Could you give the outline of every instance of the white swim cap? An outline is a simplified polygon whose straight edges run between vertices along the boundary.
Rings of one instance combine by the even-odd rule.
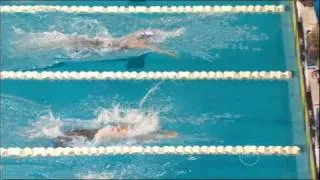
[[[150,36],[154,34],[152,31],[145,31],[144,33],[145,35],[149,35]]]

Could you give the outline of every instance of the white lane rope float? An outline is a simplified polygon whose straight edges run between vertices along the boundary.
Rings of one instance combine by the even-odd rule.
[[[13,5],[11,6],[5,5],[0,7],[0,13],[25,13],[48,12],[53,12],[76,13],[281,13],[286,11],[286,6],[282,5],[240,5],[232,6],[228,5],[220,6],[208,6],[210,5],[202,6],[60,6],[38,5]]]
[[[179,72],[172,71],[158,71],[154,72],[142,71],[138,72],[132,71],[116,71],[118,72],[110,71],[101,72],[95,71],[82,71],[78,72],[74,71],[44,71],[40,72],[36,71],[0,71],[0,79],[3,80],[247,80],[287,80],[292,78],[292,71],[177,71]]]
[[[29,148],[31,147],[22,148],[16,147],[4,148],[0,148],[0,153],[1,157],[29,157],[40,156],[44,157],[51,156],[95,156],[112,155],[135,154],[151,154],[155,155],[159,154],[163,154],[182,155],[186,154],[211,155],[282,155],[286,156],[293,155],[299,155],[301,152],[301,148],[298,146],[257,146],[252,145],[248,146],[127,146],[85,147],[63,147],[53,148],[37,147]]]

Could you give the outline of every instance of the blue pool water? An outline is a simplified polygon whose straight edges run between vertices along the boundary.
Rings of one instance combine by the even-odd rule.
[[[307,179],[311,178],[300,95],[298,70],[296,62],[292,17],[292,9],[289,2],[272,1],[272,4],[286,4],[290,10],[280,14],[222,14],[218,15],[192,14],[153,14],[149,15],[119,14],[75,14],[53,13],[18,14],[1,14],[1,70],[17,70],[86,71],[90,70],[103,71],[170,71],[249,70],[288,70],[293,71],[295,77],[287,81],[138,81],[129,80],[119,81],[23,81],[1,80],[1,147],[50,147],[54,145],[52,140],[59,132],[59,128],[71,129],[77,127],[100,127],[109,121],[136,122],[141,125],[142,130],[149,130],[157,126],[165,129],[177,131],[179,135],[176,139],[144,141],[127,140],[106,143],[101,145],[266,145],[297,145],[303,148],[302,154],[297,156],[230,156],[186,155],[182,156],[162,155],[135,155],[83,157],[17,158],[1,158],[1,177],[6,178],[171,178],[264,178]],[[166,41],[161,47],[176,52],[180,59],[143,51],[125,52],[121,54],[77,54],[73,51],[59,50],[33,50],[28,40],[33,39],[40,44],[58,37],[57,33],[94,36],[98,34],[110,34],[117,37],[145,28],[172,30],[184,28],[184,33],[180,36]],[[232,2],[204,1],[168,2],[149,1],[136,3],[140,5],[224,5],[253,4],[252,2]],[[133,5],[128,1],[110,2],[28,2],[28,4],[105,5]],[[130,62],[144,62],[144,66],[134,67],[130,66]],[[79,141],[75,145],[93,146]],[[4,2],[8,4],[26,4],[22,2]],[[269,4],[265,0],[254,4]]]

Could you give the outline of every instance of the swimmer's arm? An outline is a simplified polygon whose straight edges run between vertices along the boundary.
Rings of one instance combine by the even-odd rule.
[[[177,136],[177,132],[173,131],[168,131],[164,132],[161,132],[150,134],[143,135],[135,137],[137,138],[135,139],[142,140],[154,140],[163,139],[176,138]]]
[[[63,147],[67,146],[67,145],[71,140],[72,142],[72,138],[67,136],[59,136],[54,140],[53,144],[54,142],[54,147]]]
[[[144,48],[148,49],[153,50],[151,51],[157,52],[161,54],[163,54],[174,57],[175,58],[179,59],[179,58],[175,53],[164,50],[159,48],[160,47],[154,46],[147,46]]]
[[[157,52],[161,54],[163,54],[174,57],[174,58],[178,58],[178,56],[174,53],[164,50],[156,46],[147,44],[145,41],[141,41],[134,39],[129,39],[128,37],[127,41],[128,40],[127,46],[126,48],[130,49],[137,48],[144,49],[148,49],[152,51]]]
[[[143,135],[135,137],[135,139],[140,140],[138,141],[143,141],[152,140],[159,139],[158,135],[156,134],[149,134],[147,135]]]
[[[53,50],[61,48],[60,45],[59,45],[53,43],[44,45],[39,46],[41,45],[35,46],[33,46],[23,47],[29,50],[30,51],[41,51],[46,50],[48,49]]]

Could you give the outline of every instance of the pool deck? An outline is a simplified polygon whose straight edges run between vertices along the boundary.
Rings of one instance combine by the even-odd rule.
[[[318,78],[311,74],[315,70],[320,68],[316,66],[309,66],[307,63],[307,56],[305,56],[304,66],[305,72],[304,71],[307,90],[311,96],[313,115],[313,121],[311,129],[314,131],[314,135],[312,138],[312,140],[314,144],[315,159],[317,168],[319,174],[319,158],[320,160],[319,151],[320,148],[319,143],[319,89],[319,83],[317,79]],[[303,32],[303,43],[304,47],[307,47],[307,34],[317,23],[317,19],[314,8],[313,7],[309,7],[303,6],[298,0],[296,3],[297,6],[299,22],[302,24]],[[304,48],[303,51],[306,51],[306,48]]]
[[[319,169],[319,129],[318,130],[319,124],[319,84],[317,78],[312,75],[312,72],[317,68],[308,67],[307,71],[307,75],[309,78],[309,87],[311,95],[313,106],[314,123],[312,128],[315,132],[315,134],[313,138],[313,142],[315,146],[315,152],[317,168]]]

